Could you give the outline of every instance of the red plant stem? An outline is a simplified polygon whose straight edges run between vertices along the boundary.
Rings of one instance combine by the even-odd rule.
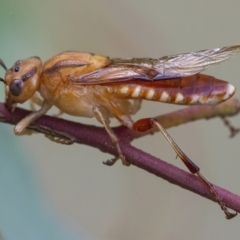
[[[172,165],[161,160],[130,145],[130,141],[134,138],[135,134],[130,130],[125,127],[121,126],[116,128],[113,128],[120,140],[120,145],[123,153],[131,164],[143,169],[181,187],[189,190],[211,200],[215,201],[212,195],[205,186],[199,179],[199,178]],[[109,137],[103,128],[86,125],[48,116],[43,116],[30,126],[30,128],[40,132],[54,136],[65,136],[73,138],[78,143],[84,144],[98,148],[104,152],[108,152],[116,156],[117,152]],[[15,124],[21,120],[25,116],[31,112],[18,108],[13,113],[6,109],[4,104],[0,103],[0,121],[11,124]],[[222,198],[226,205],[228,207],[240,213],[240,196],[234,194],[224,189],[214,185],[214,187]]]

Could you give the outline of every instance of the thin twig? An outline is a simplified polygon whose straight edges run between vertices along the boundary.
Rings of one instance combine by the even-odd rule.
[[[217,105],[200,105],[187,107],[183,109],[175,111],[155,117],[156,120],[161,123],[162,126],[166,129],[193,121],[204,119],[209,119],[213,118],[218,117],[222,118],[229,117],[236,115],[240,112],[240,100],[235,98],[234,98],[229,99],[229,100]],[[156,131],[157,130],[153,131],[149,131],[144,133],[138,134],[140,133],[133,133],[134,138],[137,138],[142,137]],[[232,130],[230,128],[230,135],[232,134]]]
[[[201,181],[195,176],[140,150],[130,145],[130,142],[133,138],[141,136],[139,134],[135,134],[130,130],[125,127],[121,126],[113,129],[120,139],[120,143],[122,151],[128,161],[132,164],[183,188],[187,189],[209,199],[214,200],[212,195]],[[103,151],[116,155],[117,151],[103,128],[86,125],[48,116],[43,116],[30,126],[30,129],[56,137],[60,136],[75,142],[95,147]],[[208,108],[200,107],[195,107],[183,109],[174,113],[174,119],[184,113],[185,119],[189,117],[189,121],[204,118],[209,118],[218,116],[223,117],[235,115],[239,112],[240,106],[239,101],[235,99],[235,100],[228,101],[223,104],[219,105],[213,109],[213,107]],[[30,113],[29,111],[18,108],[13,112],[11,112],[6,109],[4,104],[0,103],[0,121],[11,124],[15,124],[21,120],[25,116]],[[234,194],[226,190],[214,185],[214,187],[228,207],[240,213],[240,196]],[[174,121],[164,122],[166,115],[157,118],[165,128],[177,125],[184,122],[183,120],[178,122]],[[183,119],[180,116],[179,119]]]

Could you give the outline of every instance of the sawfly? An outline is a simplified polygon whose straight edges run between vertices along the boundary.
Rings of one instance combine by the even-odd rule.
[[[30,124],[48,111],[52,106],[56,106],[61,112],[75,116],[94,117],[103,125],[112,141],[116,146],[118,156],[105,162],[106,165],[113,165],[119,158],[125,166],[129,165],[123,154],[117,137],[110,126],[110,117],[114,117],[122,124],[135,131],[142,132],[155,128],[162,132],[177,154],[192,174],[196,174],[207,186],[221,207],[228,219],[233,218],[236,214],[230,213],[221,199],[210,183],[200,173],[199,169],[182,151],[163,127],[153,118],[145,118],[134,122],[130,116],[139,110],[141,100],[145,100],[184,105],[218,104],[232,97],[235,91],[235,87],[227,82],[208,75],[200,74],[204,70],[218,64],[230,58],[240,51],[240,45],[205,50],[162,57],[158,59],[144,58],[131,58],[127,59],[113,58],[83,52],[71,51],[61,53],[51,58],[43,64],[39,57],[31,57],[24,60],[16,61],[9,70],[1,59],[0,64],[6,71],[5,78],[0,80],[5,84],[6,105],[13,110],[18,103],[23,103],[30,98],[41,106],[40,110],[33,112],[21,120],[14,128],[15,134],[21,134]],[[39,92],[43,100],[39,102],[34,97],[35,92]]]

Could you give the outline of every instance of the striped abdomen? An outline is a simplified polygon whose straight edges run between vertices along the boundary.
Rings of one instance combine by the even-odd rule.
[[[211,76],[201,74],[192,75],[192,76],[173,79],[168,79],[156,81],[144,81],[138,80],[130,81],[120,84],[108,84],[108,91],[112,93],[115,97],[119,98],[136,99],[144,99],[169,103],[190,105],[188,104],[215,104],[226,100],[232,96],[235,91],[235,87],[225,81],[220,80],[215,78]]]

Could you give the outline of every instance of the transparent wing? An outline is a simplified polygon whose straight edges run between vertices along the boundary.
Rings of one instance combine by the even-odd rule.
[[[150,81],[175,78],[193,75],[218,64],[231,58],[240,51],[240,45],[236,45],[234,46],[224,47],[220,48],[216,48],[194,52],[180,54],[168,56],[163,57],[158,59],[142,58],[120,59],[111,59],[111,63],[107,66],[99,69],[87,74],[83,75],[73,75],[69,76],[72,81],[76,84],[101,84],[134,80],[136,79]]]
[[[218,48],[216,48],[194,52],[164,57],[158,60],[154,66],[160,73],[169,75],[173,74],[174,75],[187,76],[195,74],[200,72],[206,69],[214,66],[220,63],[229,59],[240,51],[240,45],[235,45],[237,46],[233,46]]]

